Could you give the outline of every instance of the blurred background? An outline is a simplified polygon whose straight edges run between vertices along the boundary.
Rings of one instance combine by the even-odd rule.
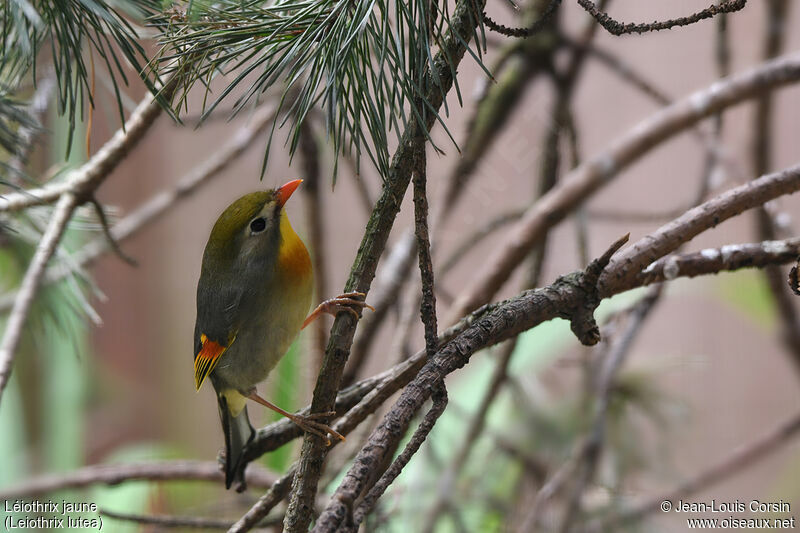
[[[245,192],[274,187],[305,174],[301,153],[290,160],[282,146],[286,133],[278,129],[263,180],[259,178],[267,132],[258,133],[250,148],[224,171],[171,208],[165,216],[121,244],[138,268],[106,253],[90,270],[97,289],[89,302],[103,324],[94,324],[68,287],[52,286],[43,293],[0,408],[0,487],[8,487],[41,474],[69,471],[84,465],[151,459],[214,459],[223,444],[213,391],[208,386],[196,393],[192,376],[192,339],[200,261],[211,226],[224,207]],[[590,505],[644,500],[687,479],[796,414],[800,403],[800,374],[781,338],[778,310],[761,272],[745,271],[673,282],[639,334],[619,378],[626,392],[613,404],[605,458],[586,497]],[[582,361],[598,348],[582,348],[561,319],[526,333],[516,345],[509,372],[510,380],[488,413],[487,429],[476,443],[450,497],[463,513],[443,512],[435,531],[499,531],[519,527],[540,486],[514,451],[551,472],[568,459],[582,430]],[[536,195],[544,138],[553,120],[554,85],[543,76],[526,85],[522,99],[480,162],[453,215],[438,231],[434,267],[492,217],[526,207]],[[695,136],[687,131],[653,151],[594,196],[584,209],[589,258],[598,256],[618,237],[630,231],[632,243],[661,225],[694,200],[707,155]],[[248,124],[247,112],[229,121],[223,112],[195,129],[202,93],[192,94],[183,126],[164,117],[99,190],[98,199],[121,219],[157,193],[171,188]],[[498,348],[475,355],[469,365],[449,377],[450,405],[425,446],[384,498],[379,515],[401,518],[368,526],[393,531],[422,530],[426,508],[420,495],[434,493],[451,449],[464,438],[464,419],[475,410],[493,367]],[[594,41],[674,100],[711,84],[719,77],[715,55],[718,21],[714,19],[671,31],[618,37],[599,31]],[[315,136],[321,166],[319,192],[323,225],[326,293],[314,296],[317,301],[341,293],[369,214],[362,201],[363,187],[374,201],[381,181],[366,159],[357,181],[351,167],[343,163],[332,188],[333,153],[317,121]],[[576,85],[573,108],[582,156],[593,156],[661,106],[590,56]],[[236,518],[262,493],[258,488],[239,495],[207,482],[139,482],[62,493],[58,495],[132,513],[195,515]],[[690,501],[785,501],[800,510],[800,446],[794,438],[755,463],[690,497]],[[297,409],[309,403],[317,358],[313,331],[305,331],[260,392],[285,409]],[[752,177],[753,103],[727,110],[720,133],[726,156],[741,173],[719,170],[711,196]],[[768,24],[766,2],[754,1],[727,18],[731,73],[739,73],[761,62]],[[797,163],[800,88],[791,87],[774,92],[771,171]],[[397,362],[396,347],[414,352],[423,346],[421,328],[414,324],[401,345],[395,335],[413,296],[402,292],[359,375],[365,378]],[[584,266],[574,216],[554,229],[540,280],[543,285]],[[455,139],[462,143],[476,99],[488,84],[484,71],[468,56],[458,70],[464,106],[451,91],[446,122]],[[608,12],[620,21],[648,21],[680,16],[706,7],[707,1],[618,0],[611,3]],[[446,276],[438,278],[440,316],[501,238],[503,228],[474,247]],[[429,196],[435,210],[460,153],[438,125],[432,134],[443,155],[429,149]],[[746,213],[693,240],[686,250],[759,240],[754,213]],[[37,176],[64,159],[66,124],[50,109],[45,123],[51,131],[36,148],[30,163]],[[99,90],[88,149],[93,154],[119,125],[109,91]],[[286,206],[295,230],[309,243],[309,194],[301,188]],[[684,515],[656,512],[633,530],[685,531]],[[574,2],[566,1],[558,20],[567,35],[578,37],[589,18]],[[800,50],[800,11],[788,1],[784,51]],[[298,456],[298,441],[262,458],[263,466],[280,473]],[[408,196],[389,243],[391,248],[413,224],[413,207]],[[597,314],[605,318],[635,301],[641,290],[605,301]],[[25,268],[5,258],[0,283],[6,291],[16,286]],[[773,207],[795,228],[800,206],[796,198],[783,198]],[[515,13],[503,1],[490,3],[486,10],[500,22],[514,24]],[[485,62],[491,66],[507,40],[490,32]],[[85,159],[86,147],[78,133],[68,160],[75,166]],[[517,294],[525,273],[517,273],[497,299]],[[158,530],[154,527],[114,521],[112,531]],[[68,235],[76,249],[92,235],[76,226]],[[134,82],[126,90],[125,101],[138,102],[146,90]],[[249,408],[255,426],[275,420],[270,412]],[[344,462],[354,450],[346,443],[330,460]]]

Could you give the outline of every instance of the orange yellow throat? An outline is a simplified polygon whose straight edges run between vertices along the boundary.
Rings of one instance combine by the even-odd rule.
[[[284,279],[285,282],[292,283],[299,283],[306,282],[310,279],[312,272],[312,266],[308,252],[304,244],[293,229],[285,212],[286,211],[282,211],[280,217],[280,224],[281,244],[278,251],[278,271]]]

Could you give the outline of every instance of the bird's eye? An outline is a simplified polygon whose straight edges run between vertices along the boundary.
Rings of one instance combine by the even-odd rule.
[[[263,217],[259,217],[252,220],[249,226],[252,233],[254,234],[262,232],[266,227],[266,222]]]

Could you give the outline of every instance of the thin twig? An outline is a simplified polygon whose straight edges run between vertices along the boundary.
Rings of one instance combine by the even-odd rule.
[[[456,479],[459,472],[461,472],[480,434],[484,428],[488,412],[507,377],[507,371],[516,343],[515,341],[511,340],[500,346],[500,352],[491,377],[489,385],[483,395],[475,414],[471,417],[464,436],[461,440],[458,450],[441,476],[434,500],[430,507],[425,522],[424,533],[432,533],[435,529],[439,517],[450,505]]]
[[[762,269],[780,318],[781,337],[796,370],[800,373],[800,316],[795,299],[786,289],[784,282],[784,274],[780,268],[771,265]],[[755,175],[759,175],[769,171],[772,165],[773,133],[773,99],[771,93],[765,93],[757,99],[751,132],[752,162]],[[767,60],[779,55],[783,49],[787,35],[788,15],[790,3],[786,0],[769,0],[763,4],[767,9],[767,18],[763,32],[763,58]],[[765,207],[758,209],[756,222],[759,238],[763,240],[776,240],[779,235],[779,225],[774,214]]]
[[[794,417],[765,433],[755,440],[737,449],[708,468],[668,491],[655,495],[640,503],[620,512],[589,523],[584,530],[588,532],[614,531],[616,527],[639,520],[650,514],[659,510],[663,501],[673,502],[681,498],[687,499],[698,492],[732,476],[739,474],[749,466],[767,456],[781,446],[787,443],[800,432],[800,413]]]
[[[436,302],[434,276],[431,253],[431,245],[429,236],[428,213],[426,158],[424,139],[420,138],[414,152],[415,166],[413,173],[413,192],[415,223],[415,233],[417,242],[418,260],[422,287],[421,294],[420,315],[424,328],[424,335],[426,351],[429,357],[433,357],[438,345],[438,324],[436,310]]]
[[[424,328],[426,354],[429,359],[434,356],[438,347],[438,339],[434,275],[431,254],[428,223],[428,205],[426,187],[426,158],[424,138],[420,137],[414,152],[413,191],[416,236],[422,289],[419,311]],[[353,525],[357,527],[373,508],[380,497],[401,472],[410,459],[418,450],[447,406],[447,393],[443,380],[435,385],[436,389],[432,395],[433,405],[424,418],[403,451],[369,491],[353,514]]]
[[[769,265],[779,265],[788,263],[800,256],[800,238],[782,240],[726,245],[720,248],[707,248],[697,252],[665,256],[651,264],[637,276],[637,284],[646,285],[667,281],[680,277],[693,277],[725,271],[732,271],[744,268],[763,268]]]
[[[34,255],[28,267],[10,313],[0,345],[0,398],[8,384],[17,348],[22,337],[23,330],[42,280],[47,264],[54,253],[77,205],[77,197],[73,194],[68,192],[62,195],[54,210],[51,220],[37,247]]]
[[[605,356],[601,359],[602,365],[594,386],[595,403],[593,418],[585,439],[579,447],[578,465],[572,489],[568,497],[560,529],[561,533],[570,533],[580,513],[583,495],[595,475],[605,440],[608,410],[611,399],[611,392],[616,376],[628,355],[633,341],[660,298],[664,285],[658,285],[651,288],[647,295],[635,305],[629,314],[627,325],[620,335],[613,339]],[[537,521],[533,518],[523,526],[523,530],[527,527],[534,529]]]
[[[783,171],[761,177],[725,192],[693,209],[641,239],[617,255],[613,260],[608,272],[603,274],[598,284],[601,295],[608,295],[610,291],[632,286],[632,282],[647,274],[647,269],[650,264],[677,249],[697,235],[746,210],[756,208],[773,199],[800,190],[800,164]],[[722,262],[733,250],[722,248]],[[676,273],[673,265],[666,273],[667,277]]]
[[[136,260],[129,256],[122,250],[120,245],[114,238],[112,234],[108,218],[103,207],[94,195],[89,200],[89,202],[93,207],[99,222],[108,247],[114,254],[124,262],[132,266],[137,266]]]
[[[145,525],[157,526],[161,528],[206,529],[215,529],[226,530],[231,527],[233,523],[229,520],[222,520],[203,517],[189,516],[149,515],[145,515],[126,513],[122,513],[103,508],[98,510],[101,515],[117,520]],[[268,527],[276,525],[280,523],[281,518],[269,519],[258,524],[257,527]]]
[[[20,210],[31,206],[55,203],[64,193],[73,193],[79,195],[86,195],[94,191],[103,182],[135,145],[139,142],[161,114],[162,109],[158,101],[148,92],[123,127],[118,130],[91,159],[80,167],[68,173],[62,181],[48,184],[40,188],[7,194],[0,198],[0,212]],[[174,89],[177,79],[173,78],[162,91],[166,98]]]
[[[257,525],[260,521],[266,517],[269,512],[289,494],[296,471],[298,462],[294,462],[284,475],[280,477],[258,501],[241,517],[227,529],[229,533],[248,531]],[[334,440],[332,444],[335,445],[340,441]]]
[[[543,11],[539,18],[530,25],[523,28],[512,28],[499,24],[487,15],[485,11],[482,14],[484,22],[489,29],[508,37],[521,37],[526,38],[530,37],[541,30],[546,27],[557,11],[561,4],[561,0],[550,0],[548,5]]]
[[[0,489],[0,500],[19,498],[28,498],[67,489],[81,488],[97,484],[116,485],[124,482],[141,480],[152,481],[193,480],[220,482],[225,479],[217,461],[155,461],[135,463],[90,465],[71,472],[52,474],[31,478],[20,484]],[[246,476],[248,484],[259,487],[269,487],[275,480],[276,476],[262,467],[250,468]]]
[[[364,517],[370,512],[380,497],[401,472],[426,439],[428,435],[448,404],[447,391],[442,382],[433,386],[434,390],[431,396],[432,400],[432,407],[426,414],[401,454],[393,461],[391,465],[369,491],[353,514],[353,525],[357,527],[362,522]]]
[[[323,299],[329,296],[327,285],[327,265],[325,249],[324,210],[323,195],[320,194],[321,177],[319,155],[319,150],[313,129],[309,120],[304,120],[300,126],[299,144],[298,148],[302,156],[304,184],[303,190],[306,201],[306,217],[310,239],[316,299]],[[314,340],[313,344],[312,357],[313,364],[310,376],[315,376],[321,367],[326,343],[326,320],[316,320],[312,331]]]
[[[688,16],[662,21],[657,21],[650,23],[624,23],[614,20],[607,14],[599,10],[592,0],[578,0],[578,4],[582,7],[601,25],[610,33],[617,36],[630,33],[643,33],[664,30],[680,26],[686,26],[720,14],[738,11],[744,8],[747,0],[729,0],[717,4],[713,4],[707,8]]]

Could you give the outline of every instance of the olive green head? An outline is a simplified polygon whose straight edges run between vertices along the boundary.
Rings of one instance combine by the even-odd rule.
[[[214,225],[204,252],[203,269],[231,268],[238,262],[258,259],[267,260],[274,255],[281,238],[280,231],[282,211],[283,206],[302,180],[294,180],[277,189],[246,194],[235,201],[224,210]]]

